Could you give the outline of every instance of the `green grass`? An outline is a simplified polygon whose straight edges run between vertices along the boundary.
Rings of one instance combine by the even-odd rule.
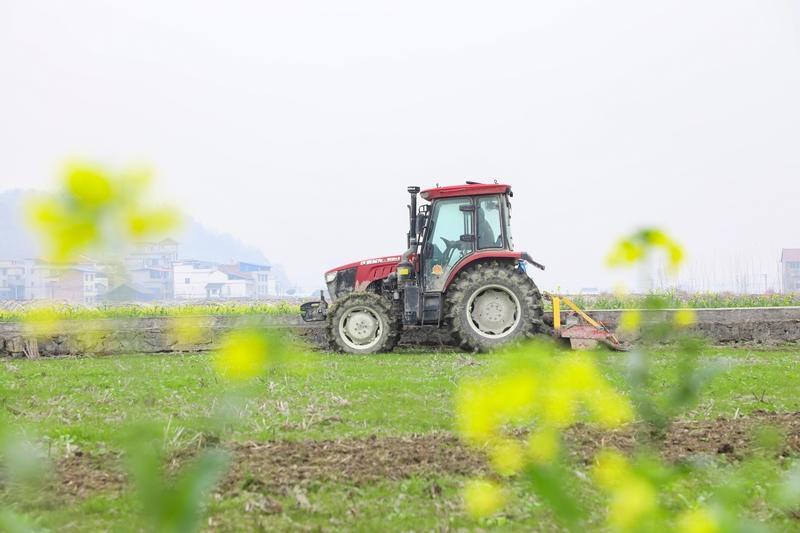
[[[90,319],[113,318],[166,317],[201,316],[208,315],[231,315],[235,316],[246,315],[295,315],[300,313],[299,305],[286,302],[276,302],[274,303],[253,303],[239,304],[235,303],[205,304],[182,304],[166,306],[162,305],[133,304],[129,305],[89,307],[65,304],[56,304],[22,309],[6,310],[0,309],[0,322],[11,322],[42,319]]]
[[[93,455],[122,449],[125,426],[144,419],[166,426],[164,439],[171,450],[195,447],[225,387],[216,377],[208,354],[190,354],[0,361],[0,382],[4,410],[12,423],[43,439],[53,456],[63,454],[68,447]],[[460,379],[485,372],[491,355],[403,352],[376,356],[318,355],[307,373],[279,371],[253,384],[250,397],[222,436],[223,442],[311,439],[406,435],[453,430],[452,395]],[[389,480],[355,486],[340,481],[306,486],[310,508],[301,504],[293,493],[266,494],[280,503],[281,512],[246,511],[266,495],[244,491],[211,502],[210,523],[218,530],[276,529],[421,530],[480,527],[525,530],[553,526],[547,510],[518,483],[513,485],[518,497],[503,516],[477,524],[469,520],[460,508],[458,492],[465,478],[446,474],[436,477]],[[698,406],[686,414],[686,418],[709,419],[746,414],[754,410],[800,411],[800,359],[795,349],[768,350],[708,348],[702,359],[723,369],[706,390]],[[33,502],[22,509],[50,530],[135,530],[140,527],[131,494],[107,494],[100,492],[66,506]],[[674,369],[675,352],[667,348],[654,353],[655,390],[667,388]],[[598,356],[603,372],[621,388],[625,354],[603,352]],[[714,487],[713,475],[697,477],[675,500],[700,498]],[[780,529],[796,528],[798,523],[758,509]],[[599,502],[588,502],[596,512]],[[599,513],[589,521],[597,525]]]
[[[326,439],[351,436],[394,435],[452,430],[452,395],[460,378],[482,372],[490,355],[408,352],[373,356],[318,355],[313,369],[304,374],[277,372],[253,385],[256,395],[247,401],[236,426],[227,437],[232,440],[263,439]],[[2,361],[0,385],[5,392],[5,407],[14,414],[13,420],[52,440],[69,439],[84,448],[108,447],[123,423],[141,419],[169,423],[178,440],[191,440],[204,425],[203,417],[213,415],[213,401],[226,390],[215,374],[208,354],[183,355],[135,355],[118,357],[72,358]],[[711,418],[746,414],[753,410],[800,411],[800,395],[796,394],[800,377],[800,361],[797,350],[761,350],[708,347],[704,360],[717,365],[724,371],[711,382],[699,406],[687,415],[693,418]],[[668,387],[674,353],[666,348],[655,353],[655,389]],[[606,373],[618,386],[623,387],[624,353],[602,352],[599,359]]]
[[[675,291],[653,293],[649,295],[636,294],[622,295],[607,294],[593,295],[577,295],[569,297],[580,307],[586,309],[641,309],[647,307],[646,299],[650,296],[658,297],[663,307],[672,308],[680,308],[684,307],[700,309],[705,308],[736,308],[800,306],[800,293],[788,294],[739,294],[723,292],[718,293],[714,292],[686,293]]]

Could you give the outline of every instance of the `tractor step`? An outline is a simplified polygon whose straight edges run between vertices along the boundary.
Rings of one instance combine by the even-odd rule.
[[[552,302],[553,312],[553,333],[555,337],[568,339],[572,348],[578,350],[593,349],[598,343],[602,343],[617,351],[624,351],[628,350],[604,324],[593,319],[568,298],[564,296],[545,292],[544,297]],[[568,307],[572,312],[562,324],[561,316],[561,303]]]

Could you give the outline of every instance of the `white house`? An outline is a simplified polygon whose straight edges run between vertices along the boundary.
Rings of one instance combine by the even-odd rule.
[[[37,259],[25,259],[23,263],[24,267],[24,299],[30,300],[53,299],[53,286],[58,280],[59,269],[53,265]]]
[[[13,260],[0,260],[0,300],[23,300],[25,297],[25,267],[23,261]]]
[[[133,284],[148,293],[150,298],[159,299],[167,299],[172,297],[174,292],[173,285],[173,263],[177,261],[179,244],[171,239],[164,239],[157,242],[138,242],[134,247],[124,258],[124,263]]]
[[[210,297],[219,297],[218,290],[215,291],[216,285],[227,281],[227,275],[220,271],[215,264],[200,261],[173,262],[173,294],[175,299],[204,299]]]
[[[270,295],[270,284],[269,267],[262,265],[257,265],[242,263],[231,265],[217,265],[213,263],[200,261],[186,261],[174,263],[173,268],[174,290],[173,294],[175,299],[249,298],[247,299],[265,298]]]

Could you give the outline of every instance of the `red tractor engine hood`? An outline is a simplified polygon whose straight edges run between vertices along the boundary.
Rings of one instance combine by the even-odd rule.
[[[325,273],[325,277],[331,297],[335,299],[339,296],[348,292],[365,290],[369,284],[375,281],[382,280],[389,276],[396,268],[401,259],[401,255],[394,255],[362,260],[344,265],[331,269]],[[336,276],[332,277],[335,272]]]
[[[368,259],[343,265],[326,272],[325,277],[330,296],[334,299],[353,291],[364,291],[371,283],[385,279],[396,269],[402,258],[400,255],[394,255]],[[527,262],[544,271],[544,266],[535,261],[525,252],[489,250],[485,250],[471,254],[457,264],[449,274],[444,285],[445,289],[462,269],[477,261],[492,259],[511,260]]]

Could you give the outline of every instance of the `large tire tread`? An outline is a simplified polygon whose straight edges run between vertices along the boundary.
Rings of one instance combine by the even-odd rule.
[[[389,352],[393,350],[399,341],[402,329],[402,319],[395,311],[391,301],[382,295],[371,292],[352,292],[337,299],[329,308],[326,328],[328,344],[330,351],[352,353],[370,353]],[[368,351],[354,351],[341,340],[338,331],[338,324],[343,312],[353,307],[368,307],[381,314],[388,331],[385,335],[384,341]]]
[[[486,261],[470,267],[460,272],[445,294],[445,324],[462,349],[473,352],[489,351],[504,344],[530,338],[544,331],[542,295],[533,280],[520,268],[515,263],[504,261]],[[508,337],[497,341],[493,341],[479,337],[467,323],[465,308],[471,294],[483,285],[498,284],[507,287],[515,292],[520,301],[524,320],[517,326],[517,330]]]

